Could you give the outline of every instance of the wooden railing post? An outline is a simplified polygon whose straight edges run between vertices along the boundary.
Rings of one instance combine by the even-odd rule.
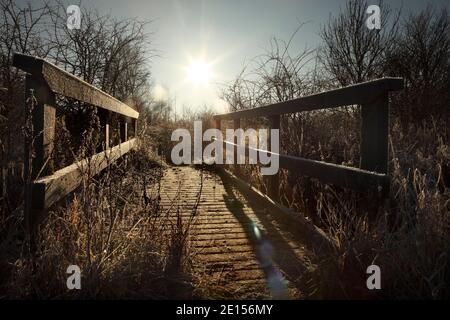
[[[111,121],[111,112],[107,110],[102,109],[98,109],[98,115],[100,120],[100,124],[103,129],[103,140],[104,138],[103,144],[100,149],[99,152],[110,149],[110,125],[109,125]]]
[[[109,125],[107,122],[105,125],[105,150],[108,150],[110,147],[110,140]]]
[[[28,118],[26,126],[31,125],[33,126],[27,129],[30,136],[26,137],[25,146],[25,160],[24,158],[25,176],[24,195],[25,199],[24,214],[24,219],[30,253],[35,253],[37,246],[36,237],[37,225],[41,211],[35,209],[37,202],[44,196],[37,190],[35,190],[32,184],[35,179],[48,174],[53,174],[54,170],[53,162],[51,158],[54,146],[56,115],[54,94],[43,79],[42,79],[27,73],[25,87],[25,98],[27,102],[25,105],[25,111],[27,118],[31,113],[31,119]]]
[[[279,201],[279,192],[280,188],[279,181],[279,172],[277,172],[277,173],[271,176],[269,176],[268,181],[268,194],[271,199],[275,201]],[[270,116],[270,129],[280,129],[280,115],[272,115],[274,116]],[[271,142],[269,139],[270,143],[268,144],[268,148],[271,152]],[[270,132],[268,136],[270,140]]]
[[[218,119],[215,119],[215,128],[219,130],[221,130],[221,121],[218,117]]]
[[[233,141],[236,145],[236,147],[234,149],[234,162],[235,174],[238,175],[241,173],[240,167],[238,163],[239,158],[238,153],[240,151],[241,147],[237,145],[240,144],[240,141],[238,141],[238,138],[235,134],[234,138],[234,141]],[[234,119],[233,122],[233,127],[235,131],[241,127],[241,120],[239,119]]]
[[[33,133],[34,143],[33,141],[34,157],[32,160],[32,171],[31,175],[33,180],[41,176],[52,174],[54,170],[53,162],[51,158],[54,147],[55,127],[56,120],[55,97],[54,93],[49,88],[45,81],[29,74],[26,77],[26,99],[30,98],[35,99],[36,104],[32,112]]]
[[[388,145],[389,123],[389,111],[388,92],[386,91],[379,95],[377,99],[370,103],[361,105],[361,135],[360,158],[360,168],[366,170],[386,174],[388,173]]]
[[[103,110],[103,114],[99,114],[101,124],[105,129],[105,148],[110,147],[111,141],[110,129],[114,129],[114,140],[116,135],[116,126],[111,127],[112,121],[110,115],[114,113],[125,119],[136,119],[140,116],[136,110],[71,74],[44,60],[36,57],[20,54],[14,54],[13,66],[27,72],[25,87],[26,93],[26,110],[24,169],[24,200],[25,223],[31,232],[38,213],[42,213],[52,205],[74,190],[82,182],[82,173],[79,168],[89,163],[95,163],[95,174],[105,169],[110,161],[116,161],[136,146],[136,139],[128,140],[128,124],[124,123],[120,131],[123,142],[120,146],[114,146],[108,153],[102,150],[91,157],[81,160],[55,172],[52,161],[52,153],[54,148],[55,128],[56,122],[55,95],[71,98]]]
[[[214,118],[214,126],[217,130],[221,131],[221,120],[220,118],[216,118],[215,120]],[[222,163],[225,163],[225,157],[224,159],[225,152],[223,152],[222,155]],[[225,147],[224,143],[223,145],[222,143],[222,147]]]
[[[389,77],[369,81],[294,99],[249,109],[236,111],[215,116],[223,120],[228,120],[263,117],[269,117],[272,130],[280,127],[280,115],[334,108],[343,106],[361,104],[362,108],[361,116],[362,120],[360,169],[351,167],[287,155],[279,155],[280,168],[290,170],[309,177],[318,179],[324,183],[331,184],[362,192],[377,190],[382,199],[389,195],[388,156],[389,107],[388,92],[401,90],[404,86],[403,79]],[[268,195],[274,199],[279,198],[280,185],[278,173],[277,175],[264,177],[264,183]]]

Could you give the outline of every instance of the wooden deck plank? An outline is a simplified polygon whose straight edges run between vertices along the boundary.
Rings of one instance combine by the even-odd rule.
[[[176,222],[177,211],[185,223],[195,211],[190,230],[189,240],[194,272],[200,273],[203,280],[219,283],[222,288],[244,299],[265,298],[272,298],[268,284],[268,277],[276,270],[284,277],[285,291],[291,298],[302,297],[301,286],[289,280],[302,276],[304,247],[290,232],[283,230],[283,224],[277,219],[276,214],[259,203],[257,199],[248,199],[241,194],[236,187],[213,172],[200,170],[189,166],[180,167],[169,167],[164,174],[161,186],[161,211],[170,213],[166,221]],[[193,209],[198,202],[197,211]]]

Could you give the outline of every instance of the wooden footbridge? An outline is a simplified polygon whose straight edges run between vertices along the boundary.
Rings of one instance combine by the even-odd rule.
[[[207,279],[222,287],[225,292],[239,293],[242,298],[287,297],[301,298],[309,290],[304,278],[304,250],[327,250],[332,244],[323,232],[302,216],[277,203],[279,190],[278,175],[270,176],[267,188],[268,194],[264,194],[217,165],[213,167],[172,166],[164,171],[161,188],[161,207],[163,211],[176,203],[178,215],[185,218],[194,216],[189,237],[194,268]],[[26,80],[27,94],[30,99],[30,91],[37,104],[32,111],[34,134],[33,150],[25,150],[36,155],[27,166],[26,210],[28,224],[31,229],[38,216],[57,201],[76,189],[79,184],[83,166],[94,163],[96,174],[133,148],[136,143],[135,136],[138,112],[114,98],[44,60],[16,53],[13,64],[28,73]],[[378,196],[387,196],[389,189],[388,162],[389,92],[402,89],[403,81],[398,78],[383,78],[284,102],[215,116],[216,127],[220,129],[222,120],[233,120],[234,128],[240,128],[240,120],[244,118],[269,117],[271,128],[280,129],[280,115],[350,105],[361,105],[361,157],[360,168],[354,168],[286,155],[279,155],[280,167],[328,183],[363,192],[369,192]],[[87,103],[98,108],[105,139],[105,149],[92,157],[58,170],[53,170],[51,162],[55,129],[55,94]],[[119,116],[120,142],[116,145],[111,145],[109,129],[112,113]],[[224,143],[237,145],[237,140]]]
[[[171,167],[165,172],[162,184],[161,201],[163,212],[174,205],[179,208],[181,216],[185,221],[189,220],[195,207],[195,214],[189,235],[190,249],[195,271],[205,279],[223,290],[223,297],[230,295],[243,298],[292,297],[302,297],[302,292],[299,288],[306,287],[302,282],[304,242],[299,233],[300,228],[289,228],[289,219],[275,204],[258,192],[227,173],[195,168],[190,165],[180,167]],[[171,214],[174,218],[177,214],[175,209]]]

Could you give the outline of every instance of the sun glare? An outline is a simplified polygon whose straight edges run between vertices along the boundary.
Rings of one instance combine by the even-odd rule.
[[[188,77],[190,81],[196,85],[207,85],[209,81],[210,77],[210,69],[208,64],[203,61],[199,60],[197,61],[193,61],[191,64],[188,68]]]

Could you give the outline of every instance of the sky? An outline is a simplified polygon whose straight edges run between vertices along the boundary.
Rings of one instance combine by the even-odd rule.
[[[195,110],[200,110],[206,106],[218,112],[223,112],[227,105],[220,98],[220,92],[226,83],[230,83],[240,72],[245,64],[268,48],[270,39],[275,37],[287,40],[301,23],[306,23],[297,34],[291,46],[292,53],[307,46],[313,48],[320,44],[319,29],[329,18],[330,14],[336,15],[345,4],[346,0],[125,0],[83,0],[80,5],[95,7],[101,12],[108,13],[120,18],[135,18],[152,21],[147,32],[152,32],[153,49],[158,50],[158,57],[152,58],[151,67],[154,85],[153,92],[158,99],[164,99],[170,95],[175,104],[175,112],[181,114],[184,105]],[[420,10],[428,5],[426,0],[384,0],[394,9],[403,6],[404,14]],[[430,0],[429,2],[439,7],[443,5],[450,6],[450,0]],[[207,81],[201,77],[208,73]],[[372,0],[375,5],[379,0]]]

